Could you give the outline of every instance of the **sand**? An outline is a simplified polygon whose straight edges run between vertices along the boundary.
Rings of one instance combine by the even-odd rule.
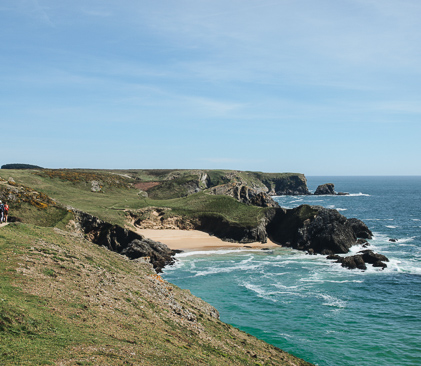
[[[232,243],[223,241],[202,231],[192,230],[175,230],[165,229],[161,230],[147,229],[136,229],[137,233],[143,235],[147,238],[164,243],[171,249],[186,250],[192,251],[193,250],[213,250],[217,249],[240,248],[249,247],[262,249],[263,248],[279,247],[278,245],[268,240],[268,242],[264,244],[259,242],[247,243]]]

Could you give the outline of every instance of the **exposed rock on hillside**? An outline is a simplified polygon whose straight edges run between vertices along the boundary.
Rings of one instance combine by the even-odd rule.
[[[233,223],[231,223],[219,216],[213,215],[202,215],[199,219],[196,229],[206,232],[219,238],[225,241],[244,243],[260,242],[265,244],[267,241],[267,236],[266,227],[268,218],[264,218],[256,227],[246,227]]]
[[[155,186],[147,189],[148,193],[151,198],[162,199],[178,197],[184,197],[207,189],[226,185],[241,186],[245,186],[254,191],[256,195],[260,193],[265,193],[269,195],[306,195],[310,194],[307,187],[307,182],[304,174],[294,173],[273,173],[249,172],[229,170],[225,171],[211,170],[197,170],[151,171],[146,170],[142,172],[144,179],[154,179]],[[151,181],[142,181],[140,177],[134,186],[139,187],[139,184],[146,184]],[[262,204],[262,197],[256,201],[260,204]],[[265,197],[263,201],[267,201]]]
[[[238,201],[243,203],[250,204],[262,207],[279,207],[279,205],[268,195],[264,192],[260,190],[251,188],[243,184],[239,183],[229,183],[227,184],[221,185],[214,187],[209,190],[210,193],[216,195],[225,195],[230,196],[234,198]]]
[[[274,173],[255,173],[256,177],[260,179],[261,181],[268,189],[267,193],[272,196],[277,195],[309,195],[310,193],[307,186],[307,180],[303,174],[288,174],[284,176],[280,176]]]
[[[88,240],[96,244],[104,246],[113,251],[129,257],[131,259],[136,259],[142,257],[149,257],[154,268],[159,273],[165,265],[174,263],[173,255],[175,253],[164,244],[148,239],[143,236],[121,227],[117,225],[113,225],[105,222],[91,215],[75,210],[74,211],[78,229],[83,233]]]
[[[129,217],[130,223],[139,228],[144,229],[149,229],[160,230],[164,229],[179,230],[192,230],[197,228],[198,224],[197,220],[191,219],[178,215],[173,215],[171,208],[149,207],[147,208],[129,211],[127,213]]]

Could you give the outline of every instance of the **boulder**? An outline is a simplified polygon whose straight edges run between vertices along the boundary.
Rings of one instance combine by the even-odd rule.
[[[374,253],[373,251],[369,250],[365,250],[358,252],[358,254],[362,254],[362,257],[366,263],[374,264],[375,263],[379,261],[386,262],[390,261],[389,260],[386,256],[383,255],[378,253]]]
[[[342,267],[350,269],[357,269],[366,270],[367,268],[366,263],[369,263],[373,265],[373,267],[377,267],[386,268],[387,266],[383,261],[389,261],[387,257],[381,254],[375,253],[370,250],[365,250],[359,252],[355,255],[344,257],[335,254],[327,256],[327,259],[336,260],[336,263],[341,263]]]
[[[387,267],[388,266],[384,263],[380,261],[376,261],[378,262],[373,263],[373,267],[381,267],[383,269]]]

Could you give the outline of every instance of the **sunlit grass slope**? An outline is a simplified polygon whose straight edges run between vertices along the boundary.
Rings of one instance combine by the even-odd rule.
[[[62,230],[18,223],[13,223],[0,229],[0,365],[251,365],[307,365],[307,363],[217,320],[215,310],[208,304],[160,278],[147,263],[132,261]]]

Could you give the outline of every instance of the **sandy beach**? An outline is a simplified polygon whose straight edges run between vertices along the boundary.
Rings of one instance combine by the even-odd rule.
[[[223,241],[202,231],[192,230],[175,230],[165,229],[161,230],[149,229],[137,229],[136,232],[148,238],[164,243],[171,249],[186,250],[192,251],[193,250],[213,250],[219,248],[240,248],[249,247],[262,249],[265,248],[278,247],[278,245],[268,240],[268,242],[264,244],[259,242],[247,243],[232,243]]]

